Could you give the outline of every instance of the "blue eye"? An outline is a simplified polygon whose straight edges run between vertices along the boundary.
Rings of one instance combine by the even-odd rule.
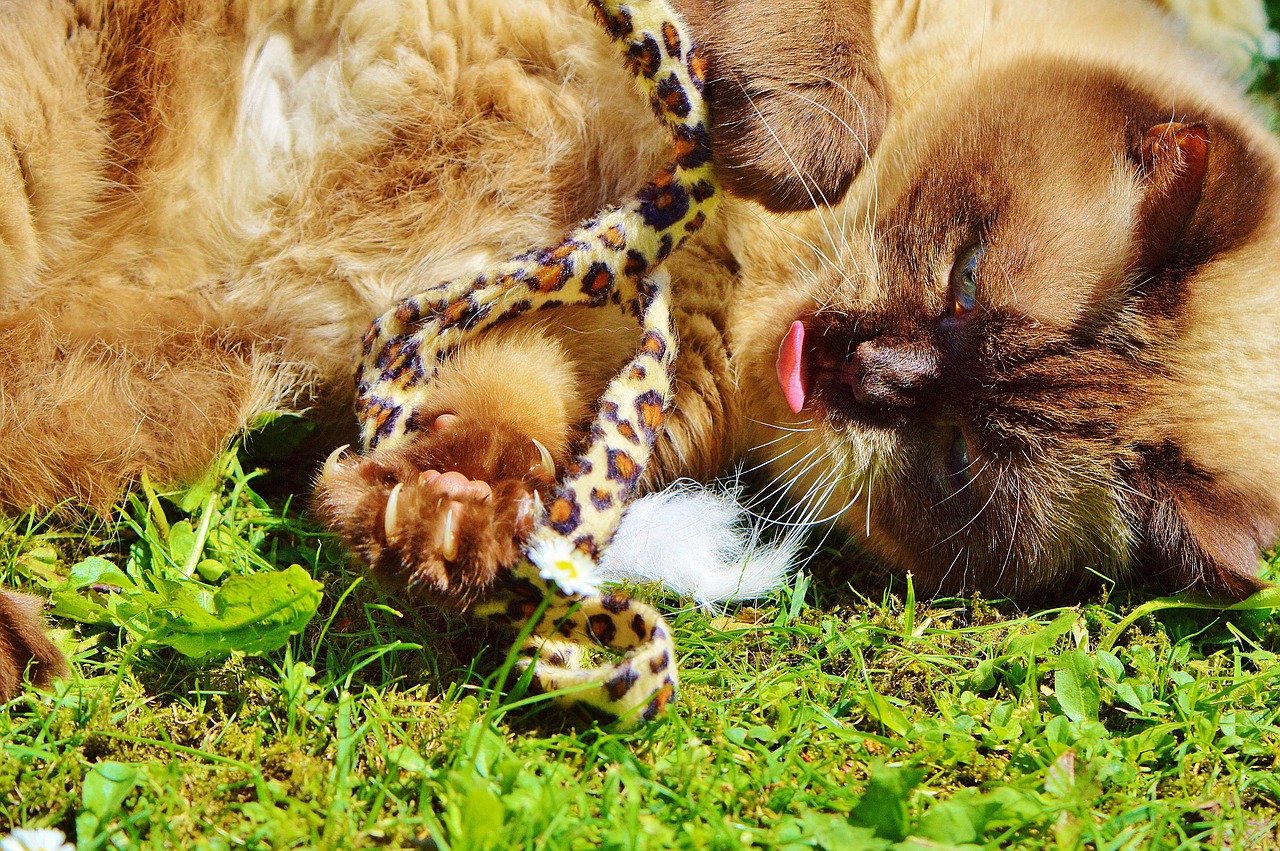
[[[954,482],[960,487],[967,485],[973,478],[972,471],[973,463],[970,453],[969,445],[962,429],[955,428],[951,442],[948,449],[948,470]]]
[[[977,286],[978,268],[983,252],[982,246],[978,243],[973,243],[961,251],[957,256],[950,273],[950,290],[951,296],[950,315],[958,318],[966,315],[977,308]]]

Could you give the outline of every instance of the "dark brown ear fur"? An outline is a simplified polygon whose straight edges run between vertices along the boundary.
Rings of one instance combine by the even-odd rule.
[[[1135,227],[1134,272],[1142,282],[1144,312],[1162,316],[1175,316],[1182,301],[1184,279],[1206,264],[1249,241],[1275,202],[1276,182],[1272,167],[1243,130],[1227,120],[1214,120],[1212,124],[1192,119],[1161,124],[1152,116],[1169,114],[1166,106],[1148,105],[1134,110],[1137,116],[1129,132],[1128,155],[1139,175],[1144,193]]]
[[[1139,541],[1135,562],[1145,575],[1168,592],[1195,590],[1219,599],[1240,600],[1267,586],[1256,576],[1260,550],[1274,541],[1280,528],[1275,504],[1264,495],[1236,488],[1185,459],[1178,446],[1171,441],[1156,447],[1143,447],[1141,465],[1128,478],[1135,495],[1135,511]]]
[[[1145,183],[1145,194],[1139,214],[1138,241],[1141,248],[1141,263],[1144,270],[1162,270],[1171,260],[1178,243],[1202,198],[1207,173],[1211,142],[1209,128],[1203,123],[1166,123],[1151,127],[1141,140],[1136,155]]]
[[[70,672],[66,660],[45,634],[45,625],[40,615],[41,603],[39,598],[0,590],[0,702],[12,698],[20,688],[24,671],[29,670],[31,681],[40,686],[47,686],[53,679],[65,676]]]

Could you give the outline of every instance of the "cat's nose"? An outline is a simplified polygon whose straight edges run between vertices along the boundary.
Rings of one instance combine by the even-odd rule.
[[[915,405],[919,391],[934,382],[942,375],[942,355],[936,348],[915,342],[878,338],[860,342],[844,370],[844,377],[858,402],[869,407],[888,409],[907,409]]]

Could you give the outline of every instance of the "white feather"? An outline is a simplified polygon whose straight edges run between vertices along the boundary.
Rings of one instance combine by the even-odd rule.
[[[628,509],[610,546],[606,550],[599,567],[606,582],[634,581],[657,582],[703,606],[729,601],[757,599],[780,587],[797,566],[804,529],[791,529],[779,542],[768,543],[761,538],[761,525],[740,502],[737,489],[719,490],[686,481],[636,501]]]

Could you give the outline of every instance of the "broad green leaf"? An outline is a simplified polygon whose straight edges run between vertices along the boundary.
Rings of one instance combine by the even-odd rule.
[[[1097,651],[1094,655],[1095,661],[1101,674],[1117,682],[1121,681],[1125,675],[1125,670],[1122,662],[1112,653],[1108,651]]]
[[[195,570],[204,581],[212,583],[216,582],[227,574],[228,568],[219,560],[210,558],[206,558],[199,561],[196,565]]]
[[[908,805],[912,793],[924,775],[924,770],[899,766],[876,765],[871,768],[866,792],[850,814],[853,823],[873,829],[878,837],[892,841],[900,841],[906,836],[908,827]]]
[[[300,566],[294,565],[284,571],[230,577],[213,595],[211,608],[204,606],[197,595],[191,592],[194,583],[172,599],[166,608],[168,616],[164,625],[168,633],[156,639],[191,657],[238,651],[252,654],[267,652],[279,648],[293,635],[301,631],[315,613],[321,598],[321,586]]]
[[[1054,676],[1055,694],[1065,714],[1074,721],[1097,720],[1100,701],[1100,690],[1095,663],[1089,655],[1078,649],[1062,654],[1059,661],[1059,667]]]
[[[1108,684],[1112,691],[1126,704],[1136,710],[1142,709],[1143,702],[1131,684],[1124,681]]]
[[[418,752],[409,745],[402,744],[394,747],[387,754],[387,763],[401,770],[413,773],[423,773],[429,765]]]
[[[801,834],[796,840],[808,839],[827,851],[883,851],[891,846],[889,842],[875,836],[874,832],[868,828],[851,825],[845,817],[837,814],[807,811],[798,820]]]
[[[174,564],[181,566],[186,563],[196,543],[197,538],[194,528],[189,520],[183,519],[171,525],[168,540],[169,554]]]
[[[911,725],[906,715],[896,706],[868,685],[863,697],[863,704],[868,716],[881,724],[884,728],[900,735],[905,735],[911,730]]]
[[[131,594],[138,590],[134,580],[109,561],[99,557],[90,557],[72,566],[67,579],[50,593],[54,614],[84,623],[103,625],[120,625],[113,610],[116,593],[101,595],[85,590],[95,585],[110,586],[119,590],[118,594]]]
[[[1231,611],[1238,611],[1268,609],[1280,609],[1280,586],[1270,586],[1259,591],[1244,600],[1227,607]]]
[[[64,587],[70,590],[78,589],[95,584],[111,585],[125,590],[135,588],[135,581],[122,571],[113,563],[104,558],[93,556],[75,564],[71,567]]]
[[[911,835],[950,845],[976,842],[980,838],[975,823],[975,814],[972,808],[956,797],[951,800],[940,802],[930,807],[913,831]]]
[[[85,809],[97,817],[100,823],[108,821],[116,815],[125,798],[135,788],[138,773],[135,767],[113,762],[103,762],[96,765],[83,780],[82,799]]]
[[[52,614],[87,624],[107,625],[116,624],[115,618],[108,608],[72,591],[56,591],[51,594]]]
[[[1028,635],[1016,635],[1008,639],[1004,653],[1009,656],[1020,657],[1030,654],[1037,656],[1045,655],[1053,646],[1059,638],[1070,633],[1079,616],[1076,611],[1067,611],[1060,615],[1052,622],[1038,631]]]
[[[970,688],[978,692],[988,691],[996,686],[995,672],[996,668],[995,661],[990,659],[984,659],[979,663],[970,676],[969,681]]]
[[[462,823],[466,826],[467,837],[471,842],[471,847],[481,848],[489,846],[490,841],[496,839],[501,831],[504,821],[504,808],[500,799],[488,782],[478,777],[472,777],[470,787],[467,791],[462,803]]]
[[[772,728],[761,725],[755,725],[747,732],[750,736],[758,741],[768,743],[772,743],[777,741],[777,734]]]

